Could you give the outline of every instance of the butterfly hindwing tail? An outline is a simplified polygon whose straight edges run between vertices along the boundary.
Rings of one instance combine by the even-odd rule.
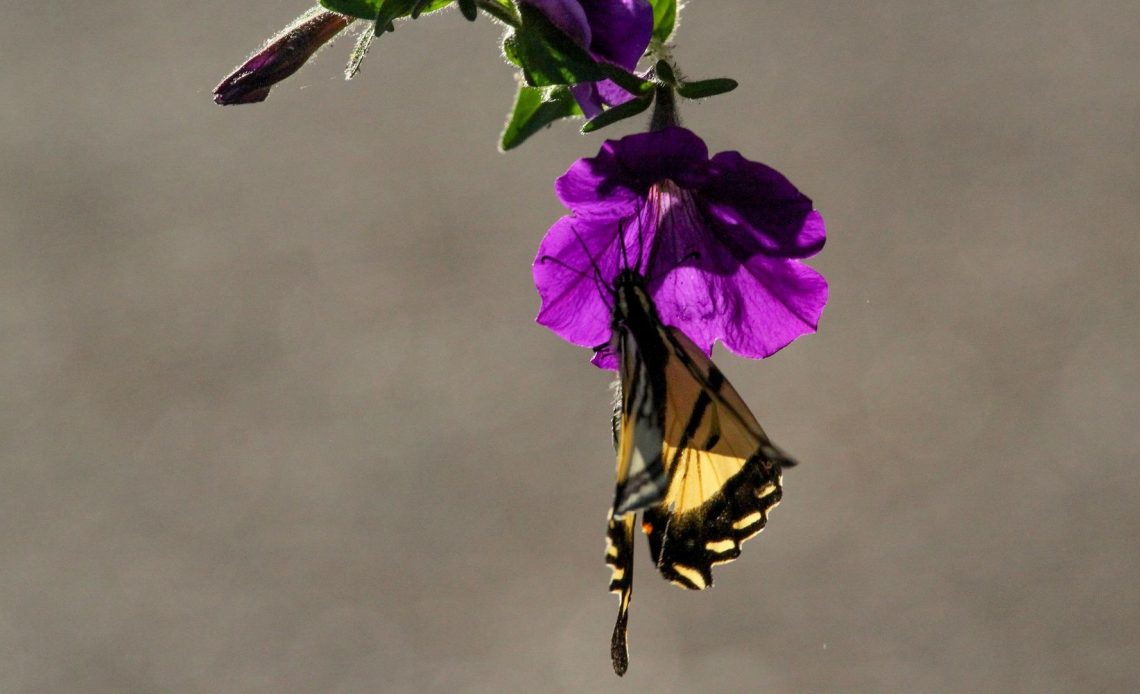
[[[615,518],[611,512],[608,524],[607,534],[606,563],[613,569],[609,589],[619,595],[619,609],[611,641],[611,655],[614,671],[620,676],[624,675],[628,667],[627,633],[628,627],[628,614],[632,590],[633,529],[635,514],[630,513],[621,518]]]

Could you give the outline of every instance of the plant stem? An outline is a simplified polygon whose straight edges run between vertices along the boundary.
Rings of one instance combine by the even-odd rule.
[[[650,131],[656,131],[680,125],[673,88],[668,85],[658,84],[655,89],[655,101],[653,113],[650,122]]]

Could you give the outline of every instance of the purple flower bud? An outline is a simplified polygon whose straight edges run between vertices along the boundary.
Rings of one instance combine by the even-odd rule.
[[[629,71],[634,69],[650,42],[653,28],[653,9],[647,0],[519,0],[538,9],[559,29],[598,60],[609,62]],[[587,118],[592,118],[601,113],[603,106],[614,106],[625,102],[634,97],[611,81],[605,81],[575,85],[571,90]]]
[[[226,77],[213,91],[215,103],[222,105],[257,103],[266,100],[272,86],[295,73],[319,48],[332,39],[352,22],[352,18],[315,6],[299,17],[275,36],[269,39],[264,47]]]

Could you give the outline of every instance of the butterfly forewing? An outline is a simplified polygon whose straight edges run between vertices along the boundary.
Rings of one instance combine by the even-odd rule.
[[[617,306],[621,312],[621,321],[615,329],[616,346],[620,355],[621,411],[617,435],[617,483],[613,508],[616,517],[648,507],[661,499],[668,484],[663,457],[663,441],[666,409],[665,402],[666,391],[663,356],[667,348],[660,339],[639,297],[619,295]]]

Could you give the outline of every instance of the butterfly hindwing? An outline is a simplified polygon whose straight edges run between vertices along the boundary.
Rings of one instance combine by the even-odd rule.
[[[739,395],[715,365],[680,330],[661,327],[671,355],[666,365],[667,401],[663,450],[670,484],[662,501],[643,513],[643,528],[649,537],[651,555],[664,577],[686,588],[702,589],[712,585],[711,566],[738,558],[742,542],[764,529],[769,511],[777,505],[782,495],[781,468],[795,464],[772,444]]]
[[[614,670],[619,676],[624,674],[628,667],[627,633],[628,627],[628,612],[631,598],[633,569],[633,531],[635,514],[630,513],[620,519],[616,519],[611,512],[609,519],[607,532],[606,563],[613,569],[609,589],[619,595],[619,611],[611,641],[611,657]]]

